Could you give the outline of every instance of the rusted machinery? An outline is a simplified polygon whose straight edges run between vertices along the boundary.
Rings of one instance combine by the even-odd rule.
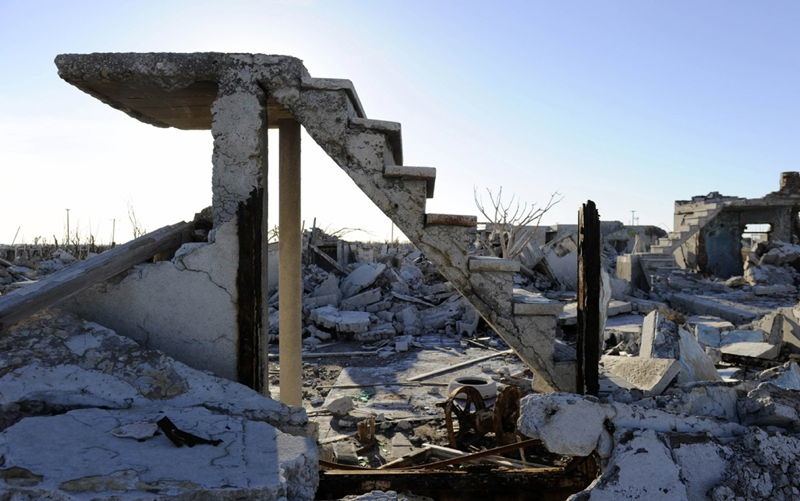
[[[446,401],[441,405],[444,409],[446,426],[451,447],[464,450],[489,433],[494,433],[496,444],[501,445],[510,444],[518,441],[516,433],[516,423],[519,416],[521,392],[516,386],[508,386],[499,392],[492,409],[488,408],[480,392],[472,386],[463,386],[454,390]]]

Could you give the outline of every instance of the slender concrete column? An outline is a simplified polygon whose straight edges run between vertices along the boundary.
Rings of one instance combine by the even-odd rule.
[[[280,372],[280,399],[284,404],[297,406],[301,404],[302,372],[301,347],[302,319],[301,314],[302,300],[301,251],[301,198],[300,124],[294,121],[286,121],[279,124],[279,259],[280,263],[279,280],[279,350]]]

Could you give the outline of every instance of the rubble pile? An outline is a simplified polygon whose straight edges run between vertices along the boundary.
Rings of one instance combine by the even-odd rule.
[[[0,491],[14,499],[80,499],[114,497],[204,499],[313,499],[317,476],[317,451],[309,430],[305,410],[289,408],[242,385],[195,370],[156,351],[146,349],[104,327],[58,311],[43,312],[3,333],[0,345]]]
[[[304,290],[303,303],[305,348],[312,350],[333,341],[382,342],[382,351],[388,354],[394,351],[403,352],[413,345],[419,346],[418,340],[421,335],[474,336],[478,327],[479,317],[476,311],[454,288],[437,273],[435,267],[418,251],[402,246],[397,246],[378,256],[375,261],[352,263],[345,268],[346,273],[329,272],[313,264],[303,267]],[[270,333],[273,340],[279,340],[278,323],[278,292],[270,298]]]

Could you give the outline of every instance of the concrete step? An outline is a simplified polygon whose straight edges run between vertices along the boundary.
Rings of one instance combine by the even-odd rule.
[[[510,259],[504,259],[496,257],[484,256],[474,256],[469,258],[468,264],[468,268],[471,272],[476,271],[501,272],[518,272],[520,268],[520,264],[519,261]]]
[[[347,93],[353,107],[360,118],[365,118],[366,115],[355,88],[353,84],[350,80],[344,79],[320,78],[304,77],[301,80],[301,89],[329,91],[343,91]]]
[[[389,178],[416,179],[426,181],[426,194],[427,198],[433,198],[436,178],[436,169],[431,167],[419,167],[392,165],[389,165],[384,167],[384,176]]]
[[[362,129],[375,131],[385,134],[392,151],[394,159],[396,165],[403,165],[401,125],[399,122],[388,121],[354,117],[349,120],[350,127],[354,129]]]
[[[513,311],[514,315],[528,315],[532,316],[543,315],[559,315],[563,310],[563,303],[546,298],[541,294],[528,291],[524,289],[515,288],[513,291]]]
[[[425,215],[425,226],[432,226],[438,225],[442,226],[452,226],[473,227],[477,227],[477,216],[467,215],[444,214],[430,213]]]

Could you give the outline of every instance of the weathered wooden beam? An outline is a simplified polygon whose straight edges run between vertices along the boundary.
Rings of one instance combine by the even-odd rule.
[[[40,310],[54,305],[98,283],[108,279],[130,268],[151,258],[158,253],[174,251],[187,238],[191,225],[185,221],[157,230],[83,261],[77,262],[34,283],[18,289],[0,297],[0,331]]]
[[[593,201],[589,200],[584,204],[579,212],[578,253],[577,341],[576,348],[577,361],[576,368],[576,392],[584,394],[599,395],[599,378],[598,369],[600,353],[600,299],[601,277],[601,243],[599,214]]]

